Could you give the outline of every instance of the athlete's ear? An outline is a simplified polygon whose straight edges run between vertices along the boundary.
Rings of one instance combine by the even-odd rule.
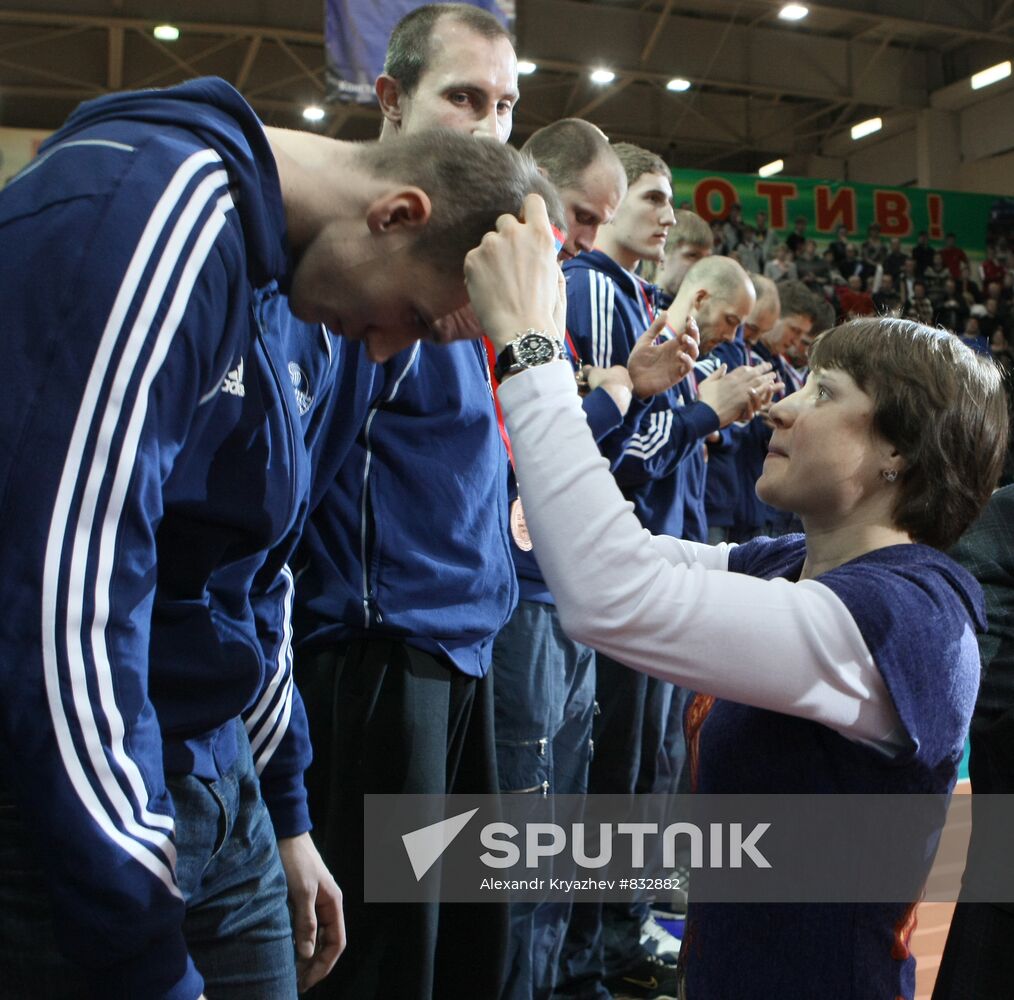
[[[420,228],[428,223],[432,212],[432,206],[429,197],[422,189],[412,186],[406,186],[391,191],[374,199],[367,210],[367,223],[372,233],[388,233],[398,229],[411,229]]]
[[[386,74],[381,74],[377,79],[375,85],[375,91],[384,117],[396,127],[400,127],[402,121],[403,111],[402,105],[404,96],[399,81]]]

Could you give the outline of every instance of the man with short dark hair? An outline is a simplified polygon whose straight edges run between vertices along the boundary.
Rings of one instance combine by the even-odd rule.
[[[518,100],[516,61],[509,33],[494,15],[465,3],[437,3],[423,5],[405,15],[392,32],[382,74],[378,77],[375,88],[384,118],[382,138],[400,129],[411,119],[416,128],[441,126],[486,136],[505,143],[512,129],[514,108]]]
[[[797,256],[795,262],[798,277],[813,293],[821,295],[823,286],[830,280],[830,269],[828,263],[821,257],[817,256],[815,240],[807,239],[801,251]]]
[[[927,231],[923,230],[918,233],[917,240],[911,255],[916,265],[916,272],[921,278],[927,267],[931,266],[933,261],[934,249],[929,242],[929,235]]]
[[[887,249],[881,238],[881,227],[876,223],[871,223],[867,230],[867,237],[861,247],[861,258],[871,274],[875,272],[877,268],[884,264],[887,254]]]
[[[927,325],[931,325],[933,320],[933,304],[928,296],[925,282],[920,279],[913,282],[913,294],[906,307],[906,317]]]
[[[449,135],[409,140],[387,150],[263,127],[236,91],[222,80],[197,80],[169,90],[110,95],[81,105],[35,160],[0,193],[0,227],[5,245],[20,247],[0,276],[7,350],[21,377],[0,403],[3,593],[8,615],[0,643],[3,762],[0,796],[4,931],[0,939],[4,990],[15,996],[78,997],[95,993],[192,1000],[199,995],[290,998],[328,973],[344,943],[340,893],[313,846],[302,778],[309,754],[305,720],[288,665],[288,619],[293,577],[284,566],[304,520],[312,468],[308,453],[326,406],[351,406],[328,392],[349,336],[380,360],[430,332],[418,317],[436,320],[467,302],[461,268],[468,245],[545,183],[521,156]],[[465,207],[445,176],[461,168],[489,177]],[[426,244],[434,229],[447,252],[433,259]],[[362,265],[384,260],[384,281]]]
[[[784,242],[793,256],[798,255],[807,238],[806,236],[807,220],[805,216],[798,216],[794,222],[794,227],[793,231],[789,233]]]
[[[711,229],[702,217],[691,211],[682,209],[675,212],[675,221],[666,238],[663,263],[655,277],[655,282],[661,290],[660,305],[665,309],[679,289],[688,271],[700,260],[712,255],[713,245]]]
[[[952,232],[945,234],[945,245],[941,252],[943,261],[952,277],[956,280],[960,277],[962,263],[968,264],[968,258],[964,250],[956,245],[956,235]]]
[[[731,255],[735,257],[748,273],[762,273],[764,266],[764,248],[756,239],[756,231],[754,227],[746,224],[743,228],[742,241],[732,250]]]
[[[530,136],[522,148],[536,163],[553,184],[563,201],[567,225],[561,257],[566,259],[593,248],[600,227],[610,222],[626,191],[626,176],[604,133],[591,123],[578,119],[563,119],[538,130]]]
[[[848,266],[847,259],[847,254],[849,245],[849,230],[847,226],[843,225],[839,225],[836,230],[835,239],[830,242],[828,248],[833,252],[835,261],[839,271],[844,275],[847,276],[846,270]]]
[[[880,287],[872,295],[872,300],[877,314],[882,315],[900,316],[902,304],[901,298],[895,286],[895,280],[892,273],[885,270],[881,277]]]
[[[896,284],[898,283],[906,261],[910,259],[908,254],[903,251],[899,237],[891,237],[889,245],[889,250],[883,264],[883,271],[893,276]]]

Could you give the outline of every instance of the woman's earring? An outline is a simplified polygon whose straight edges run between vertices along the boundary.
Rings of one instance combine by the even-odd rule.
[[[892,469],[887,469],[882,472],[883,477],[886,481],[890,482],[894,482],[897,478],[898,474],[896,470]]]

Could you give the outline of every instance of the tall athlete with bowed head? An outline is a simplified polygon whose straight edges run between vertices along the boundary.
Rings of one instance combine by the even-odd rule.
[[[384,144],[357,145],[265,128],[235,90],[222,80],[198,80],[168,90],[109,95],[81,106],[0,194],[0,238],[10,253],[0,274],[4,360],[20,377],[0,401],[0,593],[6,610],[0,632],[0,983],[9,996],[193,999],[199,997],[281,1000],[297,995],[296,940],[301,988],[327,975],[344,943],[340,893],[312,845],[302,774],[310,758],[305,716],[292,683],[289,652],[292,576],[284,566],[304,521],[311,468],[308,452],[346,335],[364,340],[378,361],[430,332],[429,322],[463,305],[462,260],[504,209],[519,212],[523,194],[546,184],[517,153],[445,132]],[[460,170],[486,180],[463,197],[453,179]]]
[[[767,502],[800,515],[806,534],[711,547],[645,533],[628,510],[589,436],[565,365],[550,363],[519,372],[503,382],[499,394],[514,446],[519,481],[529,503],[529,527],[565,627],[571,634],[635,668],[704,692],[696,735],[699,791],[806,793],[913,792],[947,794],[954,784],[977,690],[980,667],[974,632],[985,625],[982,592],[975,580],[941,551],[953,543],[985,503],[999,476],[1007,437],[1006,405],[999,374],[951,335],[906,321],[870,319],[835,327],[815,342],[807,384],[770,408],[774,431],[758,490]],[[684,986],[692,997],[913,997],[915,963],[907,947],[916,904],[796,904],[765,908],[763,936],[750,906],[690,903]],[[521,328],[553,332],[553,312],[559,292],[548,228],[535,199],[528,199],[525,225],[508,219],[467,258],[466,275],[479,318],[498,347],[508,345]]]

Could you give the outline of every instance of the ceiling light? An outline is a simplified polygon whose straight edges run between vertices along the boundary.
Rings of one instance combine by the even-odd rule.
[[[762,177],[767,177],[775,175],[782,172],[784,168],[784,159],[778,159],[760,167],[757,172]]]
[[[1012,71],[1012,62],[1008,60],[981,71],[975,74],[971,77],[971,88],[977,90],[997,82],[1010,76]]]
[[[801,4],[795,3],[788,3],[781,8],[778,15],[779,18],[788,21],[798,21],[804,18],[808,15],[809,11],[807,7]]]
[[[599,84],[609,84],[614,80],[616,74],[612,71],[604,68],[600,68],[592,71],[590,75],[592,82]]]
[[[691,82],[684,78],[672,78],[666,85],[667,90],[675,92],[685,92],[691,88]]]
[[[851,139],[857,140],[877,132],[881,130],[883,122],[880,116],[863,121],[851,127]]]
[[[154,27],[153,32],[155,38],[162,41],[175,41],[180,37],[180,32],[178,28],[169,24],[163,24]]]
[[[528,60],[519,60],[517,64],[517,71],[519,75],[529,75],[535,72],[538,66],[533,62]]]
[[[305,107],[302,113],[304,119],[313,122],[318,122],[324,119],[325,115],[325,110],[319,106],[313,105]]]

